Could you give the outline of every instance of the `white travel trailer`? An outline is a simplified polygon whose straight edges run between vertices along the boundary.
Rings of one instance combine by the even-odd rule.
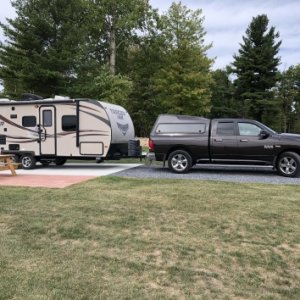
[[[137,152],[136,150],[132,151],[131,147],[139,147],[138,143],[133,143],[135,134],[133,123],[128,113],[123,107],[99,101],[88,99],[71,99],[60,97],[56,97],[52,99],[45,99],[16,101],[4,99],[0,99],[0,148],[2,154],[14,154],[23,167],[27,169],[34,168],[37,161],[45,165],[54,162],[58,165],[64,164],[67,159],[95,159],[99,161],[106,159],[117,159]]]

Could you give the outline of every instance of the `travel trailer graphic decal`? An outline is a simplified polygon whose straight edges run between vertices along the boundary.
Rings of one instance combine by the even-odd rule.
[[[129,128],[129,125],[127,124],[124,125],[117,122],[117,125],[120,130],[124,136],[125,136]]]
[[[1,120],[11,125],[28,133],[34,136],[28,137],[13,135],[6,135],[8,142],[20,143],[21,144],[35,142],[41,141],[38,133],[36,129],[31,129],[27,128],[15,123],[1,115],[0,116],[0,120]],[[109,135],[108,131],[104,130],[81,130],[80,133],[80,137],[95,136],[109,136]],[[47,134],[46,138],[56,138],[54,137],[60,138],[69,135],[76,134],[76,130],[71,132],[60,132],[56,134]],[[45,133],[43,132],[41,133],[40,134],[42,139],[45,139]],[[102,118],[97,118],[103,121],[106,125],[107,123],[104,119],[102,120]],[[94,115],[92,116],[96,117],[98,116]]]

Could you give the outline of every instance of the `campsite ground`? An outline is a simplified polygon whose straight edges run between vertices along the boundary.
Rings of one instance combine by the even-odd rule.
[[[228,183],[187,180],[146,179],[130,179],[115,177],[103,177],[64,189],[0,187],[0,299],[143,299],[182,299],[186,298],[227,299],[300,299],[299,283],[300,279],[299,268],[300,244],[299,230],[300,220],[299,186]]]

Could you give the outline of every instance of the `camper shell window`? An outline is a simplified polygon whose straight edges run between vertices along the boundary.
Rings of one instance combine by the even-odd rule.
[[[36,117],[34,116],[23,116],[22,119],[22,126],[25,127],[35,127],[36,125]]]
[[[181,134],[194,134],[205,133],[206,125],[203,123],[175,123],[177,124],[171,123],[167,123],[163,124],[159,124],[156,129],[156,133],[161,134],[168,134],[166,133],[172,134],[176,134],[174,133]]]
[[[76,125],[77,123],[77,117],[74,115],[64,115],[66,116],[62,116],[62,130],[65,131],[76,131],[77,127]]]

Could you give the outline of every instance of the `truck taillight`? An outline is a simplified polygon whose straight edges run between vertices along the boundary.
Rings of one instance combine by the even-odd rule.
[[[151,152],[155,151],[154,150],[154,143],[149,137],[148,144],[150,153]]]

